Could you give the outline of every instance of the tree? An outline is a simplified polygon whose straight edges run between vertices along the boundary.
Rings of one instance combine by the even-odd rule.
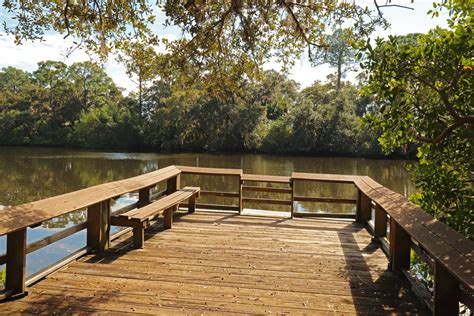
[[[114,49],[125,49],[127,42],[145,43],[149,46],[157,45],[160,37],[153,31],[156,21],[155,11],[163,11],[166,17],[165,24],[180,27],[183,36],[175,40],[161,39],[170,53],[163,57],[161,71],[166,72],[171,68],[178,67],[189,70],[184,72],[190,81],[200,76],[202,82],[211,82],[218,86],[229,86],[238,85],[243,77],[252,77],[260,72],[260,66],[269,58],[274,57],[283,62],[286,66],[290,65],[307,50],[310,54],[317,47],[324,47],[327,30],[343,23],[354,34],[368,35],[373,29],[374,25],[379,25],[384,21],[377,12],[355,2],[343,1],[304,2],[284,0],[272,1],[206,1],[198,0],[158,2],[156,6],[146,0],[104,1],[4,1],[3,6],[12,16],[15,22],[5,26],[6,32],[15,36],[17,44],[27,40],[40,40],[46,31],[54,30],[66,36],[72,36],[78,39],[77,43],[105,57]]]
[[[283,73],[278,72],[274,70],[265,70],[261,75],[259,80],[248,80],[244,82],[240,88],[235,90],[247,103],[262,107],[265,109],[266,115],[269,120],[274,120],[291,111],[297,102],[299,95],[299,84],[293,80],[290,79]]]
[[[313,51],[311,57],[311,61],[313,65],[329,64],[330,67],[336,68],[337,82],[337,91],[339,91],[341,87],[341,81],[347,72],[355,69],[354,67],[356,63],[356,50],[351,45],[352,38],[350,30],[338,28],[327,38],[326,47],[321,47]]]
[[[103,106],[104,104],[121,97],[121,92],[114,82],[98,64],[90,61],[83,62],[77,62],[68,67],[67,74],[67,79],[73,87],[73,94],[76,99],[75,102],[80,103],[80,110]]]
[[[413,198],[422,207],[470,238],[474,235],[474,205],[472,184],[474,169],[474,153],[472,143],[474,136],[473,78],[474,56],[474,43],[472,39],[472,20],[470,6],[464,1],[443,1],[432,13],[437,14],[437,8],[448,9],[450,14],[449,29],[436,28],[425,34],[406,37],[391,37],[387,40],[378,39],[374,48],[368,43],[366,47],[368,58],[363,66],[370,74],[365,93],[374,97],[379,106],[378,111],[367,116],[367,123],[382,130],[381,145],[388,152],[400,146],[413,142],[419,144],[418,151],[419,163],[411,167],[412,175],[422,191]]]
[[[143,101],[143,94],[146,83],[157,76],[157,68],[158,56],[153,47],[150,47],[141,42],[132,42],[126,41],[121,44],[121,50],[122,52],[117,59],[125,64],[127,73],[131,78],[136,76],[138,88],[138,110],[137,108],[139,122],[143,123],[144,110]]]
[[[89,111],[83,111],[75,127],[73,137],[77,143],[83,147],[90,148],[131,148],[137,145],[138,136],[138,132],[133,122],[131,113],[125,108],[117,104],[109,104],[99,108],[95,108]]]

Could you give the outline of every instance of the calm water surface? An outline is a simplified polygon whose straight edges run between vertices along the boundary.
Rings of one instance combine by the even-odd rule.
[[[293,156],[279,156],[244,154],[212,154],[194,153],[172,154],[98,152],[79,150],[43,148],[0,147],[0,209],[37,200],[106,182],[118,180],[134,176],[173,164],[207,167],[234,168],[243,169],[245,173],[252,173],[274,175],[290,175],[293,171],[300,172],[330,173],[367,175],[391,189],[407,196],[415,190],[405,170],[406,161],[396,160],[380,160],[356,158],[303,157]],[[26,256],[28,274],[32,274],[85,245],[85,230]],[[296,185],[297,196],[311,196],[351,198],[356,196],[353,185],[335,185],[300,182]],[[45,222],[42,226],[28,230],[28,243],[85,220],[85,212],[76,212]],[[230,182],[225,177],[199,177],[183,176],[182,185],[199,185],[206,190],[235,191],[237,184]],[[353,205],[339,205],[319,203],[299,203],[295,208],[302,212],[354,212]],[[128,195],[114,202],[113,208],[118,208],[136,200],[136,196]],[[207,197],[203,202],[236,204],[229,200]],[[287,206],[266,206],[273,210],[286,210]],[[5,238],[0,240],[0,252],[5,252]],[[265,207],[264,205],[243,205],[250,208]]]

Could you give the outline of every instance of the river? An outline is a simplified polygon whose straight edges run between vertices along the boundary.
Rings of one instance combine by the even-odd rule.
[[[98,184],[122,179],[134,176],[173,164],[206,167],[233,168],[243,169],[245,173],[276,175],[290,175],[293,171],[300,172],[330,173],[367,175],[389,188],[407,196],[415,190],[405,170],[407,162],[400,160],[295,156],[280,156],[249,154],[232,154],[184,153],[170,154],[107,152],[52,148],[14,147],[0,147],[0,209],[41,199]],[[27,273],[31,274],[51,264],[85,245],[85,232],[82,231],[27,256]],[[296,187],[297,195],[348,198],[355,197],[355,191],[352,185],[336,185],[305,183]],[[77,212],[46,222],[42,226],[28,230],[28,242],[35,241],[62,229],[85,220],[84,212]],[[295,206],[298,211],[307,212],[354,212],[354,206],[317,203],[301,203]],[[209,177],[202,177],[198,183],[192,183],[197,179],[188,177],[183,179],[183,184],[198,184],[204,189],[221,191],[232,190],[232,185]],[[131,195],[114,202],[113,209],[135,201],[135,196]],[[5,252],[5,237],[0,238],[0,252]],[[273,210],[279,210],[279,207],[269,206]]]

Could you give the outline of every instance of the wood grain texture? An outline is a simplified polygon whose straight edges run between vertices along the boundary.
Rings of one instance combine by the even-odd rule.
[[[353,184],[355,180],[360,178],[360,176],[354,175],[327,174],[307,173],[293,172],[291,176],[292,180],[315,181],[319,182],[340,183]]]
[[[379,206],[390,216],[391,220],[396,222],[410,237],[421,245],[425,251],[427,251],[433,259],[437,261],[465,287],[474,293],[474,242],[464,237],[459,233],[431,216],[400,194],[392,191],[378,183],[369,177],[365,176],[355,180],[355,185],[367,196]],[[403,255],[406,259],[406,250]]]
[[[54,310],[57,314],[85,313],[191,315],[198,314],[304,314],[308,315],[397,314],[421,314],[425,312],[405,281],[387,270],[387,259],[361,224],[349,221],[322,219],[281,219],[244,216],[226,213],[198,212],[192,214],[176,213],[172,230],[163,230],[161,223],[150,226],[145,232],[145,249],[134,249],[131,234],[122,236],[113,242],[112,247],[105,255],[87,255],[28,288],[29,296],[0,304],[0,313],[47,313]]]
[[[290,177],[284,176],[269,175],[251,174],[244,174],[240,177],[242,181],[251,182],[258,182],[277,183],[290,184]]]

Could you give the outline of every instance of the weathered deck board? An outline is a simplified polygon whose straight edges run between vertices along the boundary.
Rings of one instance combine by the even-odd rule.
[[[194,314],[244,313],[249,314],[287,313],[298,314],[373,314],[402,313],[423,314],[424,310],[404,280],[387,271],[387,259],[381,250],[370,242],[370,236],[361,225],[353,222],[321,219],[287,219],[254,217],[220,213],[198,213],[176,217],[174,229],[163,231],[159,225],[152,226],[146,232],[145,249],[133,250],[130,235],[125,235],[115,242],[112,249],[104,256],[88,255],[28,288],[29,296],[0,304],[0,312],[80,313]]]

